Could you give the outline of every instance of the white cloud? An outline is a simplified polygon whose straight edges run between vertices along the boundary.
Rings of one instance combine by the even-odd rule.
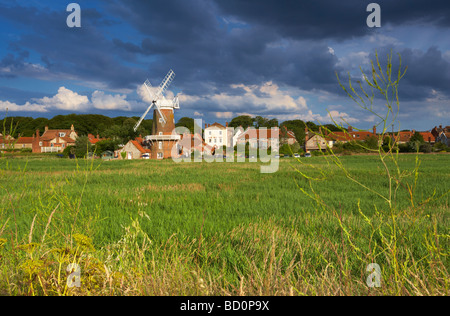
[[[0,101],[0,111],[5,111],[7,110],[13,112],[22,112],[26,111],[31,112],[48,112],[53,109],[72,111],[78,112],[88,110],[93,107],[97,109],[106,110],[124,110],[128,111],[132,108],[140,108],[145,106],[140,103],[135,101],[126,101],[127,96],[118,94],[114,95],[109,95],[102,91],[97,90],[93,92],[91,101],[87,96],[81,95],[64,87],[59,87],[57,94],[52,97],[44,97],[40,99],[33,99],[32,102],[26,102],[23,106],[9,101]]]
[[[78,111],[87,109],[89,105],[89,100],[87,96],[83,96],[64,87],[60,87],[57,94],[51,98],[45,97],[36,101],[40,104],[46,108],[52,108],[64,110]]]
[[[129,111],[131,109],[130,104],[126,99],[127,96],[118,94],[116,95],[107,95],[102,91],[97,91],[93,92],[91,100],[94,107],[98,109],[109,110],[125,110]]]
[[[185,105],[190,108],[195,108],[196,104],[210,104],[210,107],[216,109],[211,111],[214,115],[216,112],[227,113],[222,115],[228,115],[232,112],[242,112],[243,109],[250,109],[255,113],[287,112],[298,113],[307,110],[307,103],[305,98],[301,96],[292,96],[299,93],[298,89],[281,90],[277,84],[269,81],[259,85],[252,85],[236,84],[230,85],[230,88],[242,93],[225,93],[225,92],[207,95],[202,97],[196,96],[191,96],[184,94],[180,96],[180,103]]]
[[[293,114],[271,115],[268,117],[273,117],[281,121],[288,120],[294,120],[298,119],[305,122],[310,121],[315,123],[326,124],[333,123],[335,122],[342,125],[353,124],[359,122],[360,120],[356,118],[352,117],[348,114],[344,112],[335,111],[335,110],[331,111],[326,115],[315,114],[310,109],[306,113],[300,114]]]
[[[194,112],[194,116],[204,116],[204,114],[196,111]]]
[[[8,111],[15,112],[44,112],[48,112],[48,110],[42,105],[36,104],[32,104],[29,102],[27,102],[23,105],[18,105],[14,103],[12,103],[8,101],[0,101],[0,112],[4,112]]]

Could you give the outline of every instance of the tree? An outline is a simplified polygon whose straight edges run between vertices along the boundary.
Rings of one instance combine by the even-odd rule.
[[[77,158],[84,158],[88,156],[88,153],[92,152],[93,149],[88,137],[86,136],[78,136],[75,142],[75,151],[74,153]]]
[[[186,127],[190,132],[192,135],[194,132],[194,125],[195,127],[194,119],[192,118],[187,117],[183,117],[178,120],[178,122],[174,125],[177,127]]]
[[[420,143],[424,143],[424,141],[423,137],[419,132],[415,132],[411,138],[410,137],[410,142],[413,142],[418,141]]]
[[[253,126],[254,120],[253,118],[247,115],[240,115],[242,116],[238,116],[232,119],[228,126],[236,128],[242,126],[243,129],[244,127],[244,130],[251,126]]]
[[[304,143],[305,135],[305,128],[306,124],[301,120],[287,120],[289,121],[285,121],[280,125],[280,129],[284,127],[288,130],[290,130],[294,132],[296,139],[299,144],[303,144]]]

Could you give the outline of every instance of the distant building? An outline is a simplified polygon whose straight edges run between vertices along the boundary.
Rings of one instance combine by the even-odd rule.
[[[279,131],[280,145],[287,144],[292,145],[298,142],[297,141],[297,140],[294,132],[284,127],[281,127]]]
[[[332,148],[334,143],[335,143],[336,139],[322,135],[322,131],[320,127],[318,134],[308,130],[307,126],[305,129],[305,152],[307,152],[319,150],[324,151],[328,148]],[[346,137],[344,141],[348,141]]]
[[[75,145],[75,142],[78,136],[74,129],[74,125],[71,125],[71,129],[58,129],[52,130],[48,129],[48,126],[45,127],[45,131],[41,137],[39,133],[38,129],[33,137],[32,146],[32,153],[58,152],[62,152],[66,147]]]
[[[21,137],[19,133],[18,139],[16,139],[8,135],[7,135],[4,139],[0,133],[0,149],[13,149],[17,150],[24,149],[32,149],[33,137]]]
[[[118,150],[116,152],[115,157],[116,155],[118,159],[123,159],[121,153],[124,152],[126,153],[124,159],[142,159],[142,158],[144,154],[148,154],[150,159],[151,157],[151,150],[149,149],[144,148],[141,143],[137,140],[130,140],[125,146]]]
[[[107,138],[100,138],[98,134],[97,135],[97,136],[92,135],[94,134],[88,134],[88,136],[89,142],[93,145],[95,145],[97,142],[105,140]]]
[[[228,121],[225,126],[218,123],[210,124],[205,124],[204,135],[204,140],[209,146],[218,148],[223,146],[230,147],[234,147],[233,140],[233,132],[234,128],[228,126]]]
[[[237,144],[242,144],[249,143],[249,148],[256,148],[267,149],[270,147],[275,150],[279,148],[280,142],[280,129],[277,127],[273,128],[273,131],[271,128],[263,129],[257,129],[250,127],[239,135],[236,140]]]
[[[431,133],[435,138],[435,142],[440,142],[448,146],[450,146],[450,126],[441,127],[443,126],[441,124],[439,127],[435,126],[432,130]]]
[[[376,126],[373,127],[373,131],[372,132],[368,131],[354,131],[352,126],[348,126],[347,132],[341,131],[343,132],[326,132],[326,137],[330,139],[333,143],[339,142],[344,143],[352,141],[357,141],[355,140],[363,141],[367,140],[370,137],[375,136],[377,135]]]

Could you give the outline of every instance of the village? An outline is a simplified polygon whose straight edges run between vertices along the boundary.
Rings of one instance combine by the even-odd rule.
[[[223,156],[228,152],[236,152],[236,148],[247,148],[246,154],[248,159],[248,150],[269,149],[279,156],[291,156],[290,151],[295,157],[308,156],[312,153],[347,144],[358,142],[364,142],[379,136],[375,125],[371,131],[357,130],[350,126],[342,131],[331,131],[326,128],[319,127],[318,131],[312,131],[305,127],[304,138],[299,140],[293,131],[283,127],[257,129],[251,126],[245,129],[241,126],[235,128],[229,126],[228,122],[223,125],[216,122],[212,124],[205,123],[202,132],[195,133],[185,132],[179,135],[172,132],[174,128],[171,123],[163,132],[158,130],[158,124],[153,128],[159,132],[148,136],[139,136],[122,145],[116,150],[112,151],[96,152],[93,157],[109,160],[114,159],[167,159],[176,156],[188,157],[195,152],[199,153],[200,157],[213,155]],[[62,154],[69,147],[74,147],[79,135],[73,125],[66,129],[50,129],[46,127],[42,134],[38,129],[32,137],[23,137],[19,134],[17,138],[7,135],[0,135],[0,150],[21,151],[27,151],[33,153],[51,153]],[[439,125],[428,131],[403,131],[385,134],[398,144],[406,144],[418,136],[424,144],[431,146],[438,144],[443,148],[450,146],[450,126]],[[86,136],[92,146],[107,139],[90,133]],[[283,150],[283,145],[291,150]]]

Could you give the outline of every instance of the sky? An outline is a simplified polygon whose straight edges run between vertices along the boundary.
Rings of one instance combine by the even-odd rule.
[[[371,111],[365,110],[349,98],[339,85],[337,75],[347,85],[349,75],[355,82],[363,77],[362,72],[371,76],[371,64],[377,53],[381,63],[385,65],[389,54],[393,55],[393,69],[397,72],[400,55],[402,70],[408,69],[399,84],[400,111],[395,122],[395,129],[431,130],[436,125],[450,125],[450,3],[446,0],[392,0],[375,1],[380,5],[381,27],[368,27],[366,21],[371,12],[366,11],[368,4],[374,1],[354,0],[163,0],[79,0],[81,27],[69,27],[65,21],[71,13],[66,10],[71,1],[59,0],[0,0],[0,119],[6,116],[53,117],[60,114],[101,114],[109,116],[142,116],[149,104],[143,84],[147,79],[157,87],[171,68],[176,73],[175,78],[166,94],[167,99],[179,95],[180,109],[175,111],[176,120],[185,116],[200,119],[207,123],[224,123],[239,115],[261,116],[280,121],[298,119],[323,124],[334,122],[368,130],[381,123],[379,115],[387,113],[383,97],[375,97]]]

